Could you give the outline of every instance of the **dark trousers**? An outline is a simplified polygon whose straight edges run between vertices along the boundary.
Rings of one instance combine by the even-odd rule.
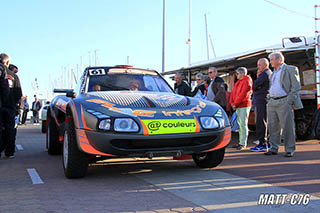
[[[4,151],[6,156],[9,156],[14,155],[15,149],[16,129],[14,128],[15,126],[15,122],[16,110],[14,109],[6,108],[2,108],[3,129],[1,139],[2,137],[2,143],[0,147],[0,153]]]
[[[259,141],[259,145],[262,146],[266,145],[267,137],[267,115],[266,104],[262,103],[257,103],[255,108],[256,124],[256,134],[257,138]]]
[[[3,134],[3,122],[2,109],[4,108],[0,107],[0,149],[2,147],[3,141],[2,132]],[[1,151],[0,154],[1,156]]]
[[[33,115],[34,123],[39,123],[39,111],[33,111]]]
[[[29,109],[24,109],[22,115],[22,119],[21,123],[24,124],[25,124],[27,116]]]

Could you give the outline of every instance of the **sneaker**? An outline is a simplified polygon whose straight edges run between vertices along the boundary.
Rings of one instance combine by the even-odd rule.
[[[265,152],[263,150],[264,146],[262,146],[258,145],[258,146],[251,148],[250,147],[250,151],[255,152]]]
[[[246,148],[245,146],[241,145],[240,145],[235,149],[240,150],[242,150]]]
[[[9,155],[11,156],[4,156],[8,159],[14,159],[16,157],[13,155]]]
[[[253,144],[259,145],[260,141],[259,143],[259,140],[256,140],[252,142],[255,143]]]
[[[237,148],[242,145],[239,144],[236,144],[231,147],[233,148]]]

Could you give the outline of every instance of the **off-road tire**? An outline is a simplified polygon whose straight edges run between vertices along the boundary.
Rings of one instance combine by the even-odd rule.
[[[85,176],[87,172],[88,166],[88,156],[83,152],[79,150],[77,143],[75,128],[74,123],[72,119],[70,120],[69,118],[69,120],[66,125],[67,125],[67,132],[66,137],[63,144],[63,165],[65,176],[70,179],[77,178],[81,178]]]
[[[54,120],[52,119],[49,120],[48,129],[48,154],[53,155],[58,155],[62,154],[62,144],[59,140],[59,132],[58,127]]]
[[[46,133],[46,120],[42,120],[41,123],[41,131],[42,133]]]
[[[212,168],[217,166],[223,161],[225,152],[225,148],[217,150],[214,151],[206,152],[198,154],[193,154],[192,156],[195,163],[198,167],[203,168]]]

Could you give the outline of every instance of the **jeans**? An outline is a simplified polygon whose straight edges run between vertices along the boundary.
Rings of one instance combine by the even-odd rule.
[[[242,108],[237,108],[236,111],[237,116],[237,120],[239,127],[239,144],[245,147],[247,146],[248,130],[248,121],[250,109],[252,107],[244,107]]]

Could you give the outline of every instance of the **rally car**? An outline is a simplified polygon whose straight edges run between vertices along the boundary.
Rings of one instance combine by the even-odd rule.
[[[180,157],[184,155],[191,155],[196,165],[202,168],[210,168],[218,166],[224,158],[225,148],[229,143],[231,138],[231,132],[228,119],[223,109],[216,103],[194,98],[177,95],[159,73],[153,70],[140,69],[126,66],[114,66],[112,67],[90,67],[86,68],[75,90],[54,90],[66,94],[57,96],[51,101],[47,114],[47,148],[49,154],[62,154],[64,171],[66,178],[77,178],[85,176],[90,163],[109,158],[132,157],[152,158],[162,156],[169,156]]]

